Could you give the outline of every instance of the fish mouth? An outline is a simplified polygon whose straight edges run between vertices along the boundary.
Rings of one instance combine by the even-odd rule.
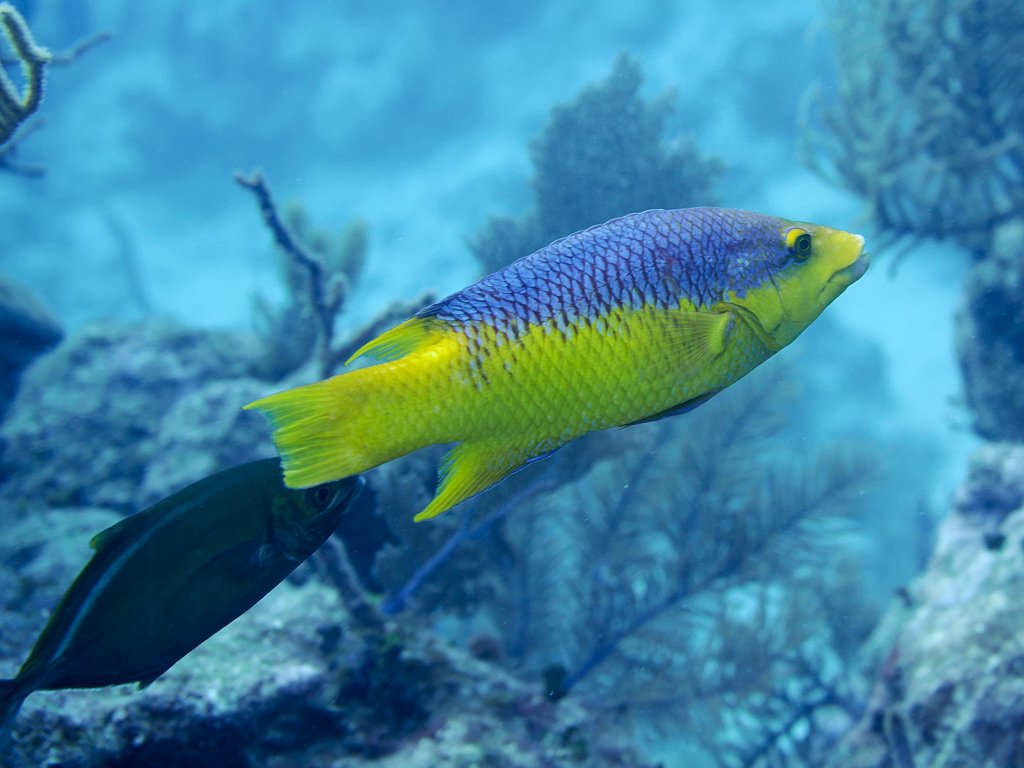
[[[365,479],[359,475],[337,481],[331,499],[325,506],[321,516],[327,515],[340,505],[352,503],[361,492],[366,483]]]
[[[855,236],[859,242],[859,246],[856,259],[851,263],[845,267],[836,271],[829,279],[826,284],[838,283],[842,284],[844,288],[859,280],[866,272],[870,264],[870,255],[863,251],[864,241],[863,236]]]
[[[832,279],[840,278],[851,284],[861,278],[867,270],[870,264],[870,255],[867,253],[862,253],[853,263],[837,272]]]

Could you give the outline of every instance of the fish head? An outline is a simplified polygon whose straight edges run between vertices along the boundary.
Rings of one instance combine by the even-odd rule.
[[[272,525],[274,542],[288,559],[298,562],[310,556],[333,532],[365,482],[360,476],[353,476],[303,489],[292,489],[282,486],[274,500]]]
[[[738,318],[752,326],[755,332],[773,352],[791,343],[835,299],[848,287],[865,273],[869,263],[868,255],[864,253],[864,238],[856,234],[816,224],[775,219],[767,227],[759,255],[763,263],[763,279],[760,284],[740,292],[730,291],[724,303],[726,308],[733,309]]]

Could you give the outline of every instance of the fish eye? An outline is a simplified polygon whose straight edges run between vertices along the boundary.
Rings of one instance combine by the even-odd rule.
[[[792,256],[799,261],[804,261],[811,255],[812,249],[812,239],[810,234],[805,230],[798,228],[791,228],[786,234],[786,243],[787,249]]]
[[[306,491],[306,501],[315,508],[322,509],[328,505],[333,495],[330,487],[326,484],[311,488]]]

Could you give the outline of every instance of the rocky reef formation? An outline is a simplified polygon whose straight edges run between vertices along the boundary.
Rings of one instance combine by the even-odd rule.
[[[23,370],[39,355],[59,342],[63,336],[63,331],[58,321],[39,299],[22,286],[0,275],[0,415],[6,409],[16,390]]]
[[[872,0],[861,4],[829,2],[840,77],[832,102],[811,98],[807,119],[808,159],[819,172],[863,196],[877,228],[894,239],[946,238],[964,247],[973,259],[957,316],[957,351],[964,379],[966,403],[975,430],[985,441],[972,460],[969,475],[939,531],[937,544],[926,570],[900,596],[863,651],[865,678],[874,683],[864,716],[828,763],[836,768],[1005,767],[1024,765],[1024,646],[1020,631],[1024,616],[1019,596],[1024,588],[1024,186],[1024,153],[1016,137],[1024,120],[1017,93],[1024,80],[1024,69],[1004,56],[1024,42],[1024,16],[1019,5],[1002,0],[981,5],[964,0],[925,2]]]
[[[0,468],[8,479],[3,492],[17,499],[17,506],[96,506],[128,512],[138,510],[137,496],[149,463],[158,455],[160,424],[179,398],[218,381],[251,377],[256,366],[256,341],[246,336],[189,330],[166,321],[131,324],[100,323],[79,331],[52,352],[40,359],[24,374],[19,391],[0,430]],[[230,456],[224,466],[254,458],[252,447],[241,454]],[[265,441],[263,455],[272,455],[270,443]],[[246,418],[258,425],[259,418],[250,413]]]
[[[959,491],[952,514],[943,522],[929,567],[887,615],[868,646],[869,667],[877,671],[867,713],[829,763],[836,768],[911,768],[1005,767],[1018,766],[1024,751],[1024,640],[1019,629],[1024,623],[1024,555],[1024,444],[992,443],[981,448],[973,458],[968,480]]]
[[[999,227],[995,232],[990,251],[972,265],[965,287],[961,305],[957,317],[957,345],[967,398],[976,431],[986,439],[1024,441],[1024,221],[1015,219]]]
[[[314,577],[311,566],[305,566],[246,615],[204,644],[143,692],[126,685],[102,690],[41,692],[29,697],[14,727],[11,749],[3,764],[12,768],[57,764],[75,767],[145,765],[200,767],[265,765],[354,766],[369,764],[384,766],[492,765],[640,766],[639,758],[620,741],[614,730],[577,702],[549,703],[538,684],[528,684],[425,633],[389,624],[380,635],[363,632],[337,592]],[[115,515],[101,510],[66,509],[32,517],[8,529],[0,548],[0,574],[5,584],[19,584],[16,596],[4,594],[1,675],[13,674],[13,660],[23,655],[51,607],[87,552],[93,527],[107,525]]]
[[[644,764],[610,716],[577,700],[550,702],[539,676],[528,683],[498,665],[453,646],[411,616],[385,621],[339,581],[337,557],[320,554],[240,619],[199,648],[143,692],[126,686],[90,691],[38,692],[29,697],[17,720],[4,765],[16,768],[46,764],[74,766],[381,765],[637,766]],[[100,324],[81,331],[31,365],[0,433],[5,454],[0,558],[0,677],[12,676],[65,588],[89,556],[88,538],[123,516],[209,473],[272,451],[263,423],[238,407],[274,385],[251,377],[262,361],[260,346],[247,337],[192,331],[159,320],[130,325]],[[414,463],[373,478],[353,514],[359,520],[339,531],[353,569],[370,584],[375,555],[392,536],[375,508],[399,497],[396,488],[427,483]],[[444,527],[430,535],[422,528],[423,542],[437,541]],[[405,504],[392,513],[408,518]]]

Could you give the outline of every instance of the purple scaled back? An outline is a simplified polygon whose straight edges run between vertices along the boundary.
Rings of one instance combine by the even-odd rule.
[[[560,329],[575,325],[579,317],[596,318],[614,308],[675,307],[683,297],[700,307],[710,306],[731,290],[740,295],[766,281],[786,254],[780,232],[786,223],[774,217],[733,209],[705,207],[669,210],[653,210],[627,215],[570,235],[520,259],[422,311],[419,316],[438,318],[475,338],[474,330],[482,322],[508,338],[519,338],[529,327],[554,319]]]

